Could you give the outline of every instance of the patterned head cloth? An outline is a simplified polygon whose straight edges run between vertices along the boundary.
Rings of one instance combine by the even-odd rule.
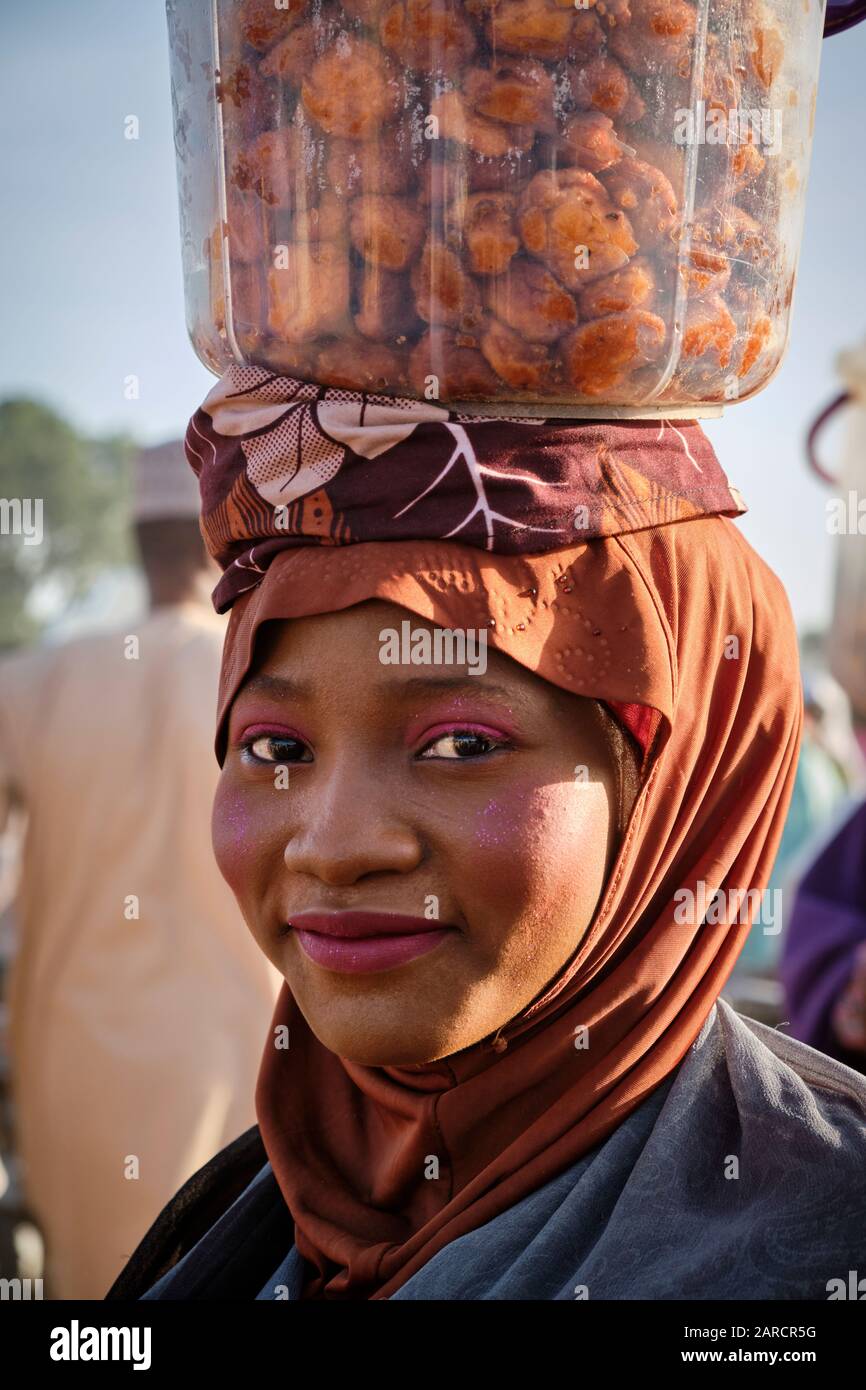
[[[259,587],[275,557],[283,551],[314,546],[343,547],[366,542],[451,541],[501,555],[540,555],[589,541],[712,514],[738,515],[747,509],[738,491],[729,484],[703,431],[695,422],[642,421],[595,423],[463,415],[409,398],[379,396],[313,384],[254,368],[229,368],[189,423],[185,450],[201,486],[201,529],[209,551],[224,572],[212,595],[217,612],[226,612],[240,596]],[[236,624],[230,624],[224,656],[215,751],[222,763],[225,715],[241,677]],[[656,721],[646,708],[609,696],[607,702],[644,748]],[[247,614],[247,637],[266,617],[273,584]],[[514,649],[517,630],[489,637],[520,661],[528,658]],[[344,570],[341,560],[330,570],[335,576]]]
[[[701,428],[695,422],[639,421],[594,423],[462,415],[408,398],[369,395],[278,376],[258,368],[230,368],[192,418],[186,437],[187,455],[200,480],[203,531],[209,551],[225,572],[213,595],[217,611],[224,612],[240,594],[257,583],[275,554],[288,547],[422,539],[451,539],[500,554],[538,553],[707,514],[735,515],[747,510],[738,492],[729,485]]]
[[[641,785],[593,922],[545,990],[490,1037],[429,1065],[367,1067],[332,1053],[316,1038],[285,984],[272,1023],[290,1029],[291,1049],[265,1048],[255,1097],[260,1132],[308,1268],[304,1298],[387,1298],[445,1246],[520,1202],[604,1140],[681,1061],[701,1029],[743,946],[778,847],[794,777],[801,722],[796,636],[784,590],[729,519],[744,510],[698,425],[661,422],[597,423],[466,417],[430,405],[328,389],[250,369],[229,371],[191,421],[186,447],[201,486],[203,535],[224,572],[213,599],[219,612],[231,608],[223,657],[215,748],[223,762],[230,706],[255,657],[256,636],[263,623],[341,610],[371,598],[384,598],[444,628],[487,629],[490,644],[565,691],[604,702],[616,711],[643,748]],[[424,1158],[436,1153],[443,1182],[424,1181]],[[575,1049],[576,1029],[588,1028],[592,1048]]]

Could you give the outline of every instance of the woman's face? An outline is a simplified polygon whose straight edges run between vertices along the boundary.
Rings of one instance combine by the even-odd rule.
[[[424,1063],[458,1052],[494,1032],[526,1007],[574,953],[593,917],[616,847],[618,769],[607,716],[595,702],[562,691],[490,647],[481,675],[468,663],[386,664],[380,659],[385,629],[437,632],[436,626],[390,603],[374,599],[344,611],[265,625],[258,642],[256,663],[231,708],[227,753],[214,805],[213,836],[217,861],[260,948],[281,972],[311,1029],[326,1048],[367,1066]],[[415,922],[382,922],[383,913],[415,918]]]

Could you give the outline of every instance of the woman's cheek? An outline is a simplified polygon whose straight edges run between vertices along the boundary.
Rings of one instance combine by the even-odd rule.
[[[499,900],[511,901],[517,907],[532,900],[562,904],[569,913],[590,913],[604,886],[610,823],[610,804],[606,788],[598,781],[546,783],[488,800],[475,815],[472,838],[474,856],[482,876]]]
[[[255,816],[252,798],[245,792],[231,786],[222,778],[217,786],[212,809],[212,844],[217,865],[230,888],[239,897],[249,890],[257,859],[261,853],[262,838],[260,817]]]
[[[465,840],[467,854],[462,877],[469,882],[483,887],[483,894],[503,915],[503,921],[521,916],[530,905],[549,868],[548,847],[549,827],[558,822],[556,788],[532,783],[523,786],[513,785],[501,794],[487,799],[474,810]]]
[[[548,841],[550,855],[549,880],[554,893],[562,903],[570,903],[576,919],[588,926],[605,886],[609,853],[612,808],[607,788],[600,780],[561,786],[562,800],[548,826]]]

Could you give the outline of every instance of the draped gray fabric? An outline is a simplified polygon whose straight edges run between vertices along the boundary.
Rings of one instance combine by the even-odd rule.
[[[866,1078],[779,1031],[740,1016],[720,999],[679,1068],[594,1151],[494,1220],[450,1243],[391,1297],[398,1300],[828,1299],[832,1279],[848,1282],[850,1270],[866,1269]],[[142,1297],[146,1299],[210,1298],[297,1299],[303,1280],[303,1261],[290,1241],[280,1263],[267,1265],[287,1212],[268,1163],[205,1236]]]

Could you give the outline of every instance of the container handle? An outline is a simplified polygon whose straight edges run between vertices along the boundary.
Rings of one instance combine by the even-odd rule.
[[[841,32],[857,24],[866,17],[866,0],[848,0],[848,3],[827,3],[823,33],[825,38]]]
[[[811,468],[824,482],[834,485],[839,481],[824,468],[818,459],[815,448],[818,435],[830,418],[850,400],[850,392],[846,391],[837,396],[823,409],[811,425],[806,442],[806,452]]]

